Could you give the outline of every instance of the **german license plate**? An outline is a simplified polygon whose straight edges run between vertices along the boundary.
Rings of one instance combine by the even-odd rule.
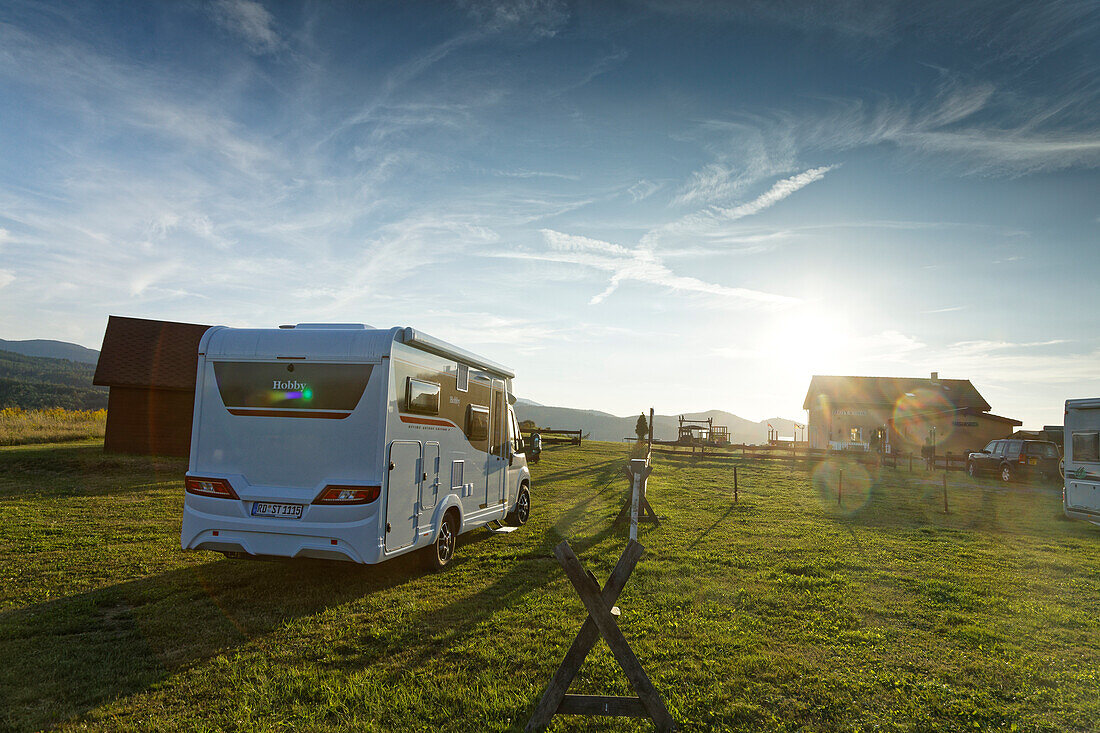
[[[272,503],[266,502],[254,502],[251,511],[252,516],[281,518],[292,519],[300,519],[302,516],[304,505],[298,504]]]

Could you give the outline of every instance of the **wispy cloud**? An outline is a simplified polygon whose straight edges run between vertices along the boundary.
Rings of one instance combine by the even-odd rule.
[[[569,17],[569,11],[565,4],[559,0],[463,0],[462,3],[480,26],[489,31],[495,32],[508,31],[519,31],[526,32],[538,37],[551,37],[557,34]]]
[[[545,178],[575,181],[580,179],[580,175],[544,171],[522,170],[495,170],[491,172],[495,175],[508,178],[529,179]]]
[[[220,25],[241,37],[253,52],[264,54],[280,48],[281,40],[274,27],[274,19],[270,12],[259,2],[252,0],[217,0],[212,7],[213,16]]]
[[[732,208],[716,208],[711,211],[717,218],[732,221],[752,215],[772,206],[812,183],[820,180],[830,171],[836,168],[836,165],[832,165],[810,169],[794,176],[777,182],[766,192],[751,201]]]
[[[615,291],[622,282],[629,281],[644,283],[683,293],[713,296],[726,303],[735,305],[776,306],[790,305],[799,302],[799,298],[740,287],[731,287],[691,277],[676,274],[666,267],[655,253],[643,247],[633,249],[605,241],[544,229],[541,232],[550,248],[550,252],[497,252],[490,256],[572,264],[611,273],[611,279],[606,289],[590,298],[590,304],[599,304]]]
[[[652,247],[665,238],[725,240],[730,243],[736,239],[729,230],[729,225],[739,220],[756,214],[775,205],[805,187],[824,178],[828,172],[835,169],[837,164],[809,169],[798,174],[775,182],[768,190],[749,201],[732,207],[713,206],[688,215],[648,232],[642,239],[642,245]]]
[[[628,188],[627,191],[634,203],[644,200],[661,189],[661,184],[646,179],[642,179],[637,182]]]

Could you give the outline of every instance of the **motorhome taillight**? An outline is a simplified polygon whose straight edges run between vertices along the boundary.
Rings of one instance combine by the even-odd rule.
[[[239,498],[228,482],[223,479],[218,479],[191,477],[187,477],[185,481],[186,491],[197,495],[236,499]]]
[[[364,504],[372,502],[380,496],[380,486],[327,486],[313,502],[313,504],[345,505]]]

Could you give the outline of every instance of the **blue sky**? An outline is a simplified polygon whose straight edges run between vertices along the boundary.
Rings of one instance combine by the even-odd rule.
[[[754,419],[777,415],[798,418],[810,374],[940,375],[973,380],[996,411],[1033,425],[1060,423],[1064,399],[1100,394],[1100,310],[1095,306],[1100,260],[1100,4],[835,2],[813,11],[798,3],[647,2],[277,3],[225,0],[205,3],[5,3],[0,10],[0,337],[63,339],[98,348],[108,313],[247,327],[320,320],[415,326],[515,367],[517,392],[538,402],[629,413],[724,409]]]

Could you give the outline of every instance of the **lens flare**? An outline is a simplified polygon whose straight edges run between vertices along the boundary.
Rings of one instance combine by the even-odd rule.
[[[940,445],[946,442],[954,430],[952,422],[940,419],[943,415],[953,413],[954,407],[941,393],[927,389],[921,388],[905,394],[896,401],[893,412],[894,430],[914,443]]]
[[[812,473],[812,481],[822,507],[850,515],[856,514],[870,503],[877,477],[877,469],[870,470],[860,463],[836,458],[829,458],[818,464]]]

